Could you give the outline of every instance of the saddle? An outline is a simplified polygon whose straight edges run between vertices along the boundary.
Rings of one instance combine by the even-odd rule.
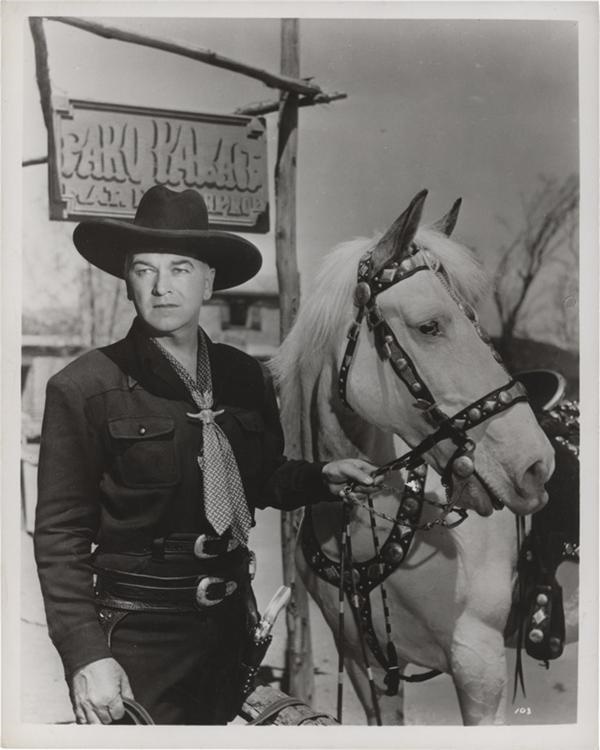
[[[578,561],[579,537],[579,407],[576,401],[561,400],[564,392],[564,379],[549,370],[533,371],[517,376],[525,385],[540,425],[549,439],[555,451],[556,470],[547,485],[549,501],[543,509],[532,516],[531,527],[520,548],[513,605],[505,631],[505,638],[517,646],[517,671],[515,675],[515,689],[518,679],[523,687],[521,656],[522,648],[529,656],[546,663],[561,656],[564,647],[565,625],[561,587],[556,578],[557,567],[565,560]],[[553,395],[551,385],[553,378],[557,386]]]

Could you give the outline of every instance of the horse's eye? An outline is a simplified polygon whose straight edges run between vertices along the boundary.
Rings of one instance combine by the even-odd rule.
[[[441,333],[439,325],[437,321],[433,320],[419,326],[420,332],[427,335],[433,335],[435,336]]]

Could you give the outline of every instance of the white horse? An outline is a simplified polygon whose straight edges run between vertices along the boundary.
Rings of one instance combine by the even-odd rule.
[[[398,455],[397,439],[414,448],[433,433],[444,418],[481,404],[481,398],[506,387],[510,377],[494,355],[471,310],[485,287],[481,269],[469,250],[449,239],[460,205],[430,228],[418,228],[425,194],[421,193],[381,238],[344,243],[329,256],[272,366],[281,389],[282,413],[288,456],[325,461],[344,456],[360,456],[381,467]],[[517,514],[530,514],[541,508],[548,499],[543,486],[553,472],[553,451],[526,402],[517,398],[515,403],[477,422],[468,432],[470,452],[461,466],[452,464],[460,438],[429,442],[424,458],[439,476],[427,497],[446,502],[439,475],[451,479],[448,502],[473,511],[465,522],[451,530],[440,526],[416,532],[407,556],[385,581],[390,624],[401,671],[408,663],[451,674],[465,725],[503,722],[507,681],[503,632],[510,606],[516,559],[515,518],[504,507]],[[347,614],[342,635],[346,668],[371,724],[376,717],[355,619]],[[297,545],[297,568],[303,581],[321,609],[340,649],[337,588],[321,579]],[[313,531],[323,553],[332,561],[340,561],[341,502],[317,504],[312,510]],[[373,558],[372,514],[359,502],[350,511],[350,533],[355,563]],[[384,671],[369,654],[383,724],[403,724],[402,685],[397,696],[384,696]],[[383,541],[393,525],[384,515],[396,516],[399,495],[392,487],[373,496],[378,539]],[[376,590],[372,596],[372,624],[379,643],[386,644],[386,623]],[[362,315],[375,296],[377,311],[392,333],[377,342],[377,321]],[[430,420],[431,403],[415,397],[421,385],[434,396],[438,420]],[[427,504],[420,522],[445,517],[440,507]],[[357,317],[356,348],[348,350],[348,327]],[[422,385],[401,378],[407,359]],[[357,267],[362,257],[361,277],[368,284],[357,291]]]

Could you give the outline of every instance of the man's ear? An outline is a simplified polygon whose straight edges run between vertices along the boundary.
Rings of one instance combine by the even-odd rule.
[[[215,276],[215,269],[209,267],[208,272],[205,276],[205,284],[203,297],[204,301],[210,300],[212,296]]]

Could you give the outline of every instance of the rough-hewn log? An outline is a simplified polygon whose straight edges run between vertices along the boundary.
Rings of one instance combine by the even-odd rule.
[[[25,160],[22,161],[22,167],[26,167],[31,166],[44,164],[48,163],[48,156],[41,156],[43,157],[38,157]]]
[[[48,59],[48,52],[43,19],[38,17],[29,17],[29,24],[34,46],[36,78],[40,95],[40,99],[43,116],[47,132],[47,143],[49,160],[55,159],[55,149],[54,132],[52,118],[52,91],[50,71]],[[58,169],[49,169],[49,192],[55,196],[60,196],[60,189]]]
[[[298,94],[313,95],[321,93],[321,89],[316,85],[307,82],[295,77],[274,74],[267,71],[218,54],[213,51],[195,47],[156,37],[103,24],[84,18],[55,16],[47,19],[76,27],[102,37],[136,44],[176,54],[262,81],[267,86]]]
[[[282,94],[279,118],[279,136],[275,176],[276,220],[275,234],[277,271],[280,295],[280,332],[282,340],[288,334],[298,311],[300,296],[300,282],[296,252],[296,187],[298,112],[298,96],[288,92]],[[286,613],[287,638],[285,671],[283,685],[288,692],[308,703],[312,701],[314,682],[308,608],[308,596],[300,580],[296,577],[294,555],[296,533],[301,512],[282,512],[282,554],[284,583],[292,587],[292,599]],[[297,77],[299,73],[299,54],[298,23],[297,19],[283,19],[281,38],[281,69],[283,74]]]
[[[275,112],[280,109],[280,100],[275,101],[267,101],[254,103],[240,107],[235,110],[234,114],[254,116],[258,116]],[[300,98],[297,103],[297,107],[305,107],[320,104],[325,104],[342,99],[347,98],[347,94],[342,92],[334,92],[331,94],[324,93]]]
[[[337,721],[329,715],[318,711],[299,701],[292,705],[288,705],[275,712],[271,718],[266,719],[265,725],[291,726],[304,725],[338,725]],[[240,716],[249,722],[253,721],[264,711],[268,711],[281,701],[281,706],[291,697],[269,686],[259,686],[254,691],[245,701],[240,712]]]

